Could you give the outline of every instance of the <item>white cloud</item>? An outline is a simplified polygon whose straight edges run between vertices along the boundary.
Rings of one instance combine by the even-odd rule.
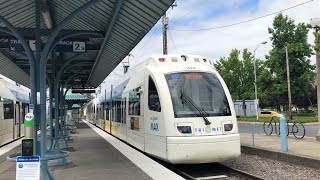
[[[197,54],[206,56],[214,61],[222,57],[228,56],[231,50],[235,48],[240,49],[248,48],[252,52],[261,41],[268,41],[267,45],[261,45],[256,52],[256,57],[263,59],[267,55],[271,48],[270,36],[268,32],[268,27],[272,27],[272,22],[275,16],[273,15],[258,20],[225,28],[207,31],[178,31],[170,30],[173,39],[177,49],[173,45],[169,32],[168,33],[168,48],[169,54],[176,54],[176,50],[180,54]],[[246,0],[201,0],[178,0],[178,6],[171,10],[170,8],[167,12],[170,21],[169,28],[184,29],[194,29],[207,28],[226,25],[250,19],[268,14],[305,2],[307,0],[260,0],[257,8],[241,9],[237,6]],[[148,57],[154,54],[162,54],[161,20],[154,26],[154,27],[132,51],[133,57],[130,64],[133,65],[144,60]],[[300,22],[309,23],[311,18],[319,16],[320,0],[315,0],[311,2],[284,12],[282,13],[294,19],[297,24]],[[219,7],[223,7],[227,10],[224,12],[219,11],[216,17],[211,12]],[[106,80],[110,84],[114,83],[115,79],[119,79],[119,77],[110,76]],[[314,38],[311,32],[309,32],[308,41],[310,44],[314,44]],[[312,64],[316,64],[314,55],[311,59]],[[123,74],[122,69],[115,70]]]

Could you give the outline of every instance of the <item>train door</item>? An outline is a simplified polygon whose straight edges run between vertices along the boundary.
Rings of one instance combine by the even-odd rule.
[[[160,100],[159,88],[158,88],[154,77],[146,73],[145,78],[145,89],[144,93],[145,103],[146,103],[144,107],[145,109],[145,152],[151,153],[157,156],[161,157],[166,158],[166,136],[163,136],[164,132],[165,133],[163,117],[161,112],[163,111],[161,107]]]
[[[127,121],[127,141],[131,144],[140,149],[144,151],[144,124],[143,113],[144,115],[143,106],[144,103],[143,98],[143,86],[138,86],[140,87],[134,88],[135,89],[129,91],[129,95],[128,102],[129,100],[128,109],[129,109]]]
[[[22,114],[21,129],[21,134],[19,135],[24,136],[24,117],[28,112],[28,108],[29,110],[28,105],[28,104],[23,103],[22,106]]]
[[[20,111],[19,115],[20,119],[19,117],[19,137],[20,137],[24,136],[22,135],[23,123],[24,114],[23,113],[23,103],[21,103],[19,109],[19,113]]]
[[[121,94],[115,97],[116,100],[115,100],[113,105],[114,109],[114,120],[112,126],[113,130],[114,128],[113,134],[117,137],[121,139],[123,139],[123,126],[122,111],[123,113],[122,106],[122,96]]]
[[[126,111],[127,103],[126,98],[127,100],[126,95],[127,94],[123,94],[121,100],[121,139],[125,140],[126,142],[126,118],[127,116]]]
[[[20,137],[20,107],[19,102],[16,102],[15,107],[14,122],[13,120],[14,124],[14,139],[16,139]]]
[[[117,126],[118,124],[117,129],[118,136],[120,139],[124,139],[124,134],[123,127],[124,129],[123,110],[123,100],[122,95],[120,95],[117,107],[117,122],[118,120]]]

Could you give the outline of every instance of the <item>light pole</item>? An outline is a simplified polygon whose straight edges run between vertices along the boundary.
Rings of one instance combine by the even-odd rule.
[[[265,44],[268,42],[264,41],[260,43],[259,43],[256,48],[255,47],[253,58],[254,56],[254,76],[255,82],[254,80],[255,88],[255,100],[254,104],[255,104],[256,117],[256,121],[258,121],[258,105],[257,90],[257,85],[256,70],[256,62],[255,53],[258,48],[260,45],[261,44]],[[255,126],[255,122],[252,127],[252,144],[254,147],[254,136]]]
[[[314,34],[315,38],[315,45],[316,57],[316,61],[317,83],[317,100],[318,118],[318,132],[316,136],[316,140],[319,141],[320,141],[320,58],[320,35],[319,31],[320,27],[320,18],[312,18],[311,21],[311,25],[315,30]]]

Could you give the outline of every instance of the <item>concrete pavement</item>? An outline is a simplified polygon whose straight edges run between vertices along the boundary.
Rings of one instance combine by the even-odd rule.
[[[320,169],[320,142],[315,140],[315,138],[311,138],[297,139],[295,137],[291,136],[288,137],[288,152],[281,152],[281,146],[280,137],[276,135],[269,136],[261,134],[255,134],[254,141],[256,145],[252,146],[252,133],[241,133],[241,138],[242,152],[247,153],[254,154],[268,158],[273,158],[279,160],[306,166],[318,169]]]
[[[112,180],[133,179],[145,180],[154,179],[183,179],[183,178],[164,167],[148,157],[97,128],[85,122],[79,122],[77,126],[79,133],[72,135],[73,140],[69,144],[72,150],[68,158],[73,162],[64,166],[57,166],[49,167],[50,172],[51,172],[56,180],[69,180],[108,179]],[[20,145],[9,152],[0,156],[0,180],[11,180],[15,178],[16,163],[5,161],[5,157],[16,152],[20,151]]]

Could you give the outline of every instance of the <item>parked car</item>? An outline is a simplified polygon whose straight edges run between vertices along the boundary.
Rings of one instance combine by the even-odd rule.
[[[261,111],[259,115],[259,117],[278,117],[279,118],[283,116],[283,114],[278,113],[275,111]]]

